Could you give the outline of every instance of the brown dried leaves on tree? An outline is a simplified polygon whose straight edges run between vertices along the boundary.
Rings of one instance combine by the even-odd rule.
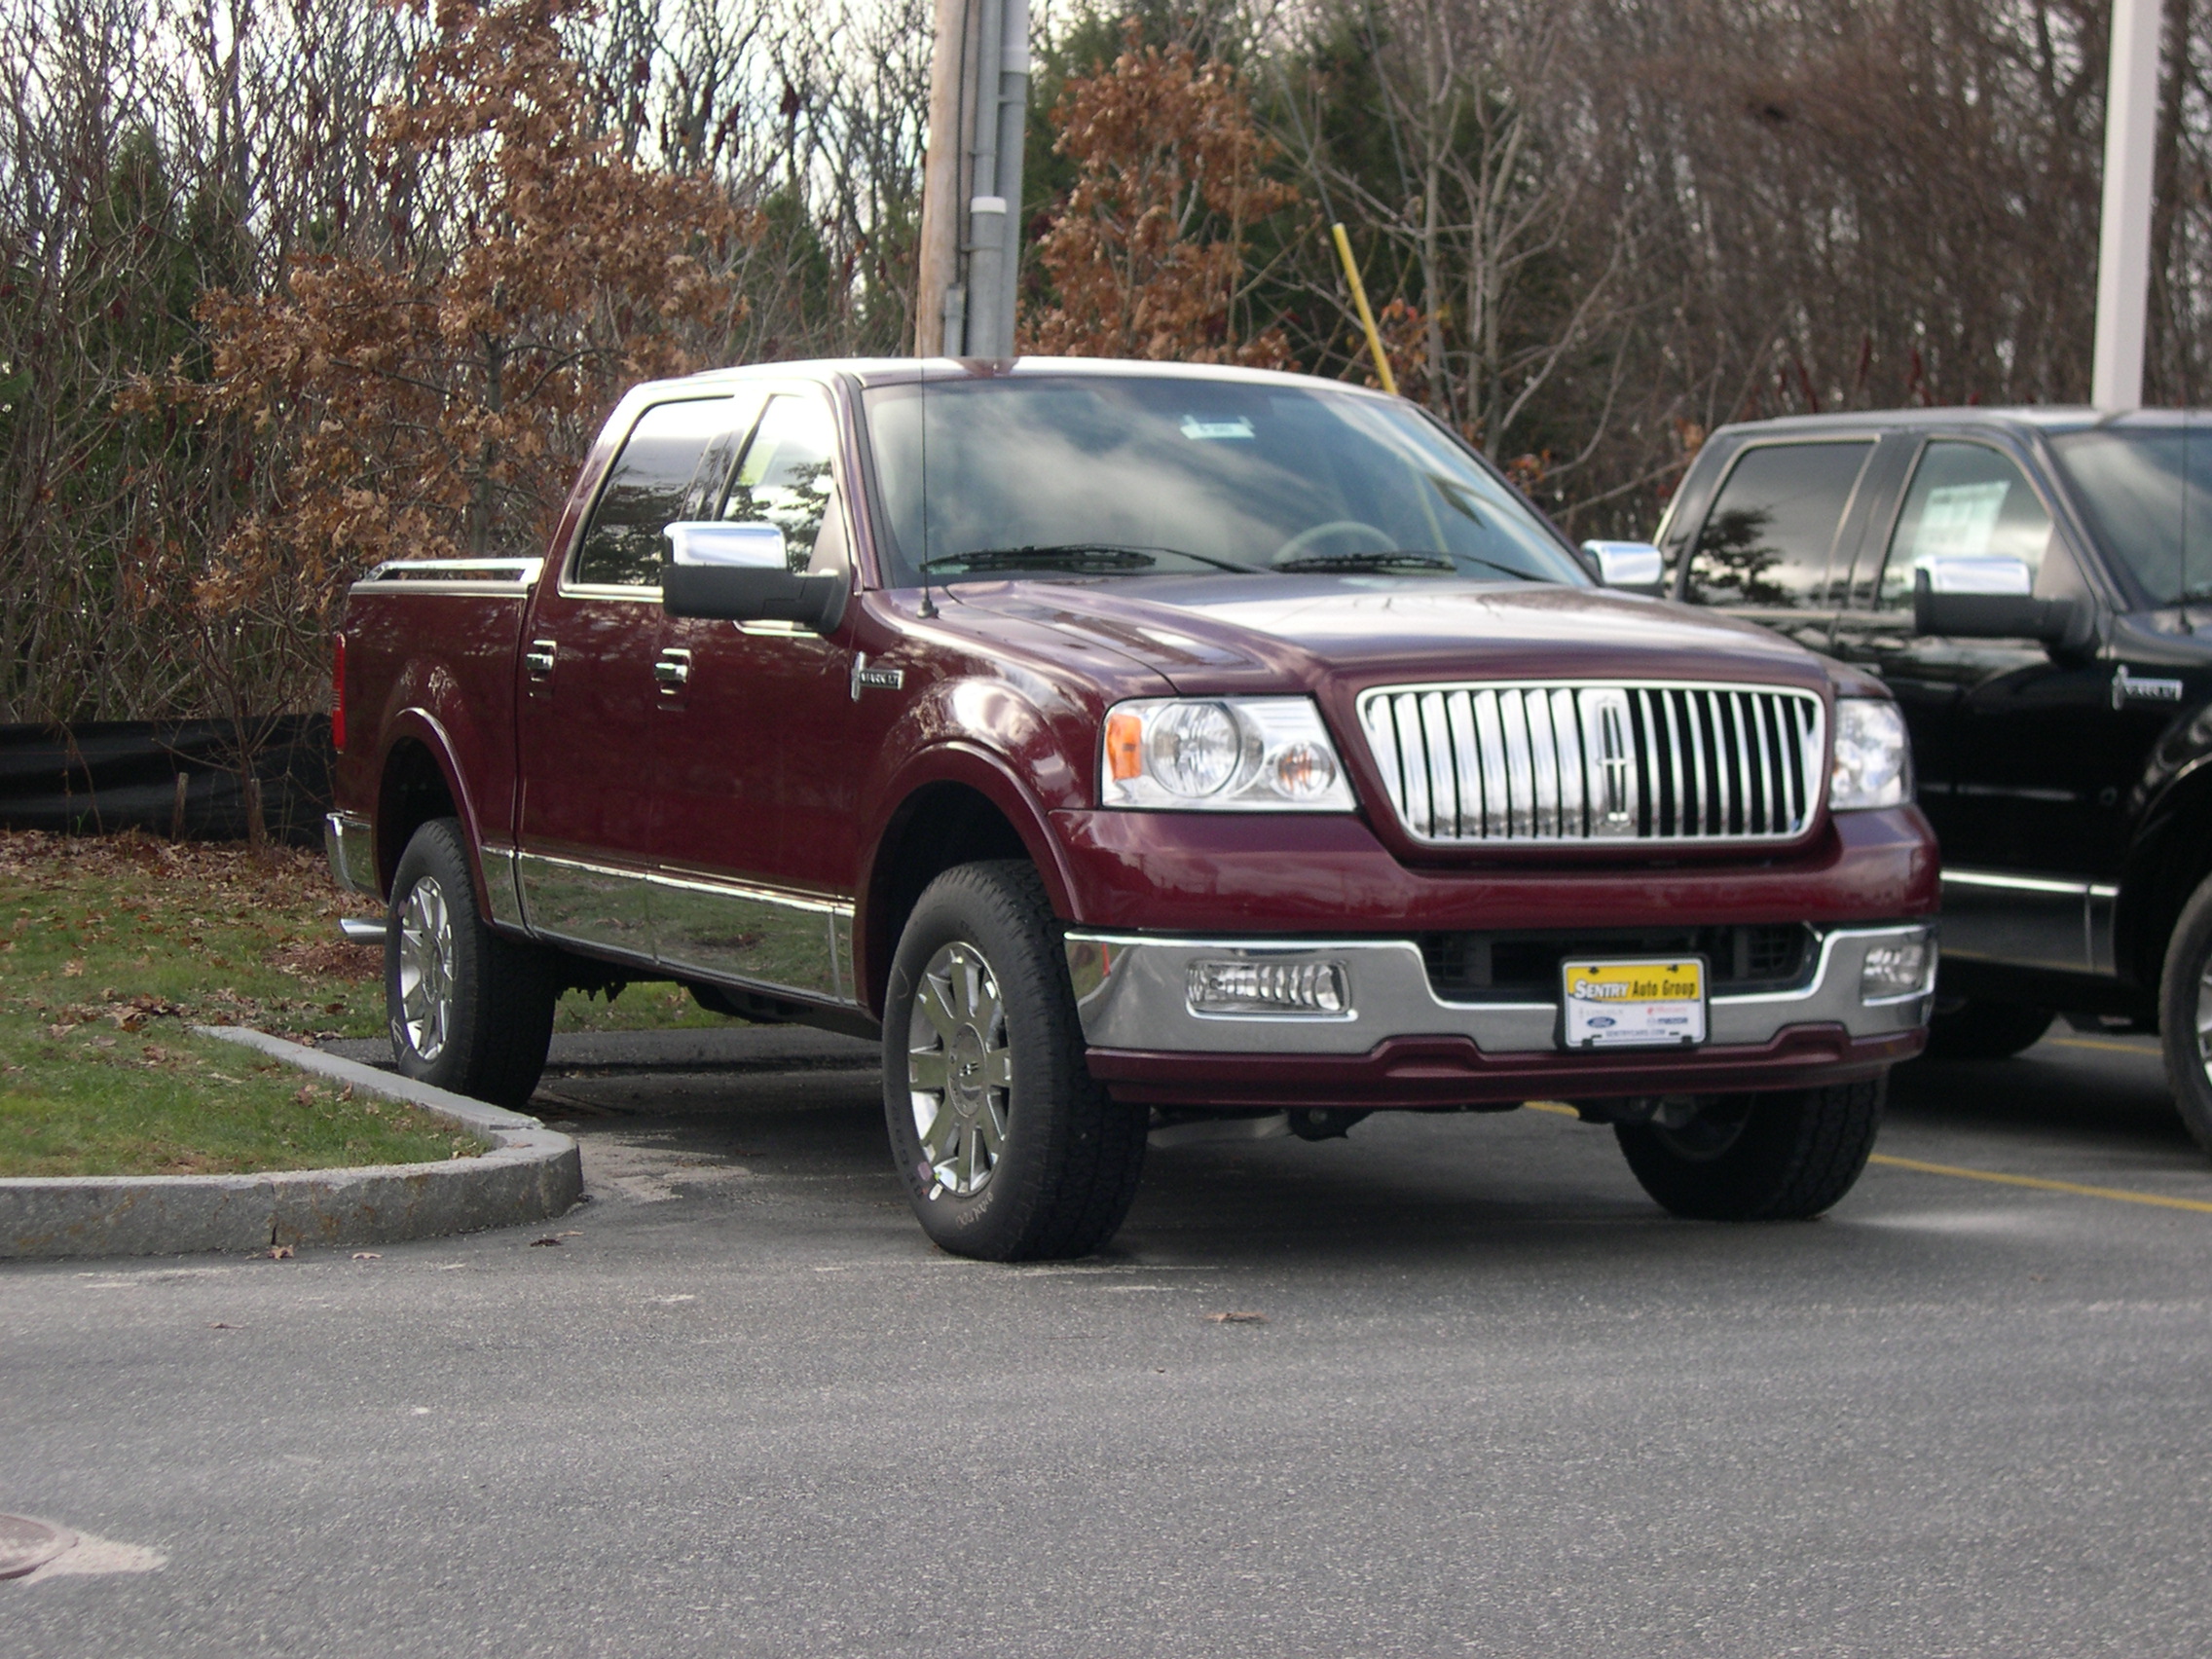
[[[1133,23],[1124,53],[1100,75],[1071,81],[1051,119],[1060,131],[1056,146],[1079,165],[1077,183],[1035,249],[1058,302],[1027,320],[1021,350],[1048,353],[1280,366],[1289,360],[1288,345],[1278,328],[1238,339],[1238,304],[1249,284],[1244,243],[1250,226],[1297,201],[1296,191],[1262,172],[1274,148],[1257,129],[1230,65],[1198,61],[1189,48],[1139,47]]]
[[[580,0],[443,0],[406,93],[382,105],[367,147],[387,205],[373,245],[293,258],[287,291],[258,298],[212,293],[200,309],[215,339],[212,384],[171,387],[205,416],[249,424],[262,474],[245,510],[195,578],[196,599],[207,610],[244,604],[272,581],[320,592],[325,607],[361,569],[385,558],[529,553],[541,547],[594,425],[626,384],[694,368],[693,343],[719,344],[741,313],[729,258],[755,225],[713,181],[640,166],[592,123],[599,104],[556,32]]]

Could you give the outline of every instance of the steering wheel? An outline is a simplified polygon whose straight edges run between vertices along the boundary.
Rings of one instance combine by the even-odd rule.
[[[1270,558],[1270,564],[1278,565],[1302,553],[1311,544],[1333,535],[1344,533],[1355,533],[1375,539],[1376,551],[1393,551],[1397,545],[1395,539],[1382,530],[1367,522],[1346,519],[1332,521],[1310,527],[1285,541]]]

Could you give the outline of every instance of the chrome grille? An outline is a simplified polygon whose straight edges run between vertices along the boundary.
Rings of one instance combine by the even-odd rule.
[[[1380,687],[1358,698],[1359,719],[1396,815],[1415,839],[1433,844],[1635,840],[1672,842],[1788,841],[1806,831],[1819,802],[1825,747],[1824,705],[1812,692],[1748,686],[1670,684],[1463,684]]]

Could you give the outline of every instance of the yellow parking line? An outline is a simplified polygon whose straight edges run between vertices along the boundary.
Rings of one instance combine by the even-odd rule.
[[[2146,1048],[2122,1043],[2077,1038],[2058,1038],[2048,1040],[2054,1046],[2058,1046],[2127,1053],[2148,1057],[2157,1057],[2160,1051],[2155,1047]]]
[[[2212,1202],[2181,1198],[2071,1183],[2028,1176],[2001,1173],[1875,1154],[1868,1159],[1871,1163],[1920,1172],[2110,1199],[2212,1214]]]

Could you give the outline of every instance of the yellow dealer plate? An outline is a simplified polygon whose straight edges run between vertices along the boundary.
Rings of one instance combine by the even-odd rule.
[[[1701,957],[1676,959],[1588,960],[1563,962],[1562,1045],[1570,1051],[1627,1047],[1684,1047],[1704,1043],[1708,1032],[1707,965]]]

